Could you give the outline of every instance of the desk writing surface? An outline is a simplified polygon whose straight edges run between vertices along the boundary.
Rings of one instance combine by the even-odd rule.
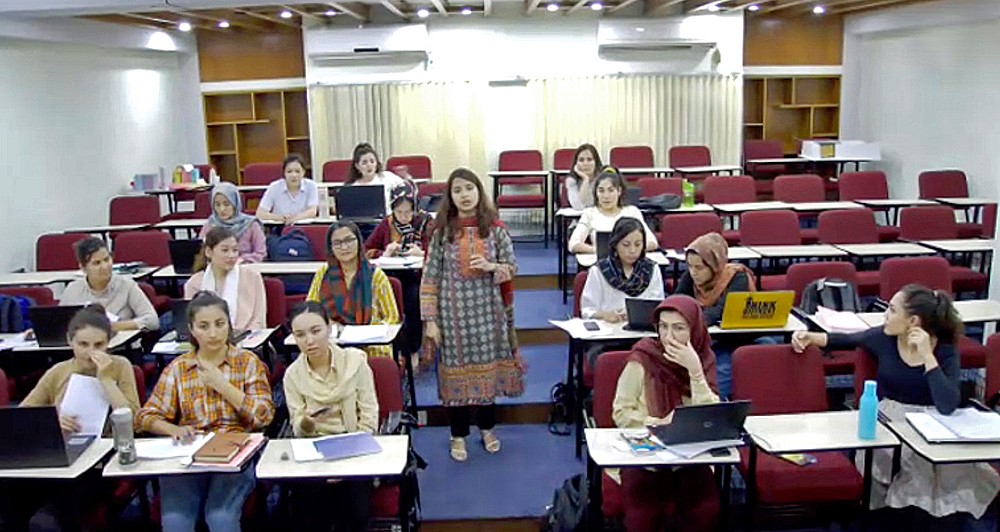
[[[155,272],[152,276],[155,279],[176,279],[192,277],[193,273],[176,273],[173,265],[169,265],[162,268]]]
[[[120,331],[116,332],[109,342],[108,347],[108,351],[115,350],[128,344],[139,337],[142,331],[137,329]],[[71,351],[71,347],[67,345],[55,347],[40,347],[36,341],[35,341],[13,348],[13,351],[18,352]],[[0,340],[6,340],[14,338],[24,334],[25,333],[8,334],[0,334]]]
[[[991,239],[982,239],[974,238],[972,239],[958,239],[918,241],[920,245],[933,249],[945,252],[992,252],[995,245],[995,241]]]
[[[102,438],[94,440],[88,448],[68,467],[35,468],[17,469],[0,469],[0,479],[59,479],[64,480],[77,478],[100,462],[113,448],[113,440],[109,438]]]
[[[848,244],[838,244],[834,246],[852,255],[861,257],[876,256],[909,255],[932,255],[936,252],[928,248],[912,243],[899,242],[895,243]]]
[[[192,219],[176,219],[164,221],[157,223],[152,227],[159,229],[181,229],[200,228],[207,222],[207,218],[196,218]]]
[[[842,250],[830,245],[820,244],[814,244],[812,245],[789,245],[767,246],[750,246],[750,248],[764,258],[786,258],[809,257],[845,257],[849,254]]]
[[[523,171],[492,171],[487,174],[494,178],[515,177],[542,177],[547,176],[550,172],[543,170],[525,170]]]
[[[935,464],[984,462],[1000,460],[1000,443],[929,443],[904,419],[892,419],[886,425],[902,442],[923,458]]]
[[[737,246],[728,248],[728,259],[734,261],[740,261],[761,259],[761,255],[749,247],[741,247]],[[682,262],[686,262],[686,254],[684,250],[666,250],[664,253],[667,259]]]
[[[638,340],[644,338],[658,336],[654,331],[635,331],[623,329],[627,323],[619,322],[614,324],[601,320],[584,320],[580,318],[561,321],[557,320],[548,320],[551,324],[562,330],[573,340],[589,342],[601,342],[625,340]],[[576,326],[585,321],[593,321],[598,323],[603,332],[596,334]]]
[[[792,164],[808,162],[810,160],[800,157],[793,157],[791,158],[764,158],[750,159],[746,160],[746,164]]]
[[[622,450],[618,443],[621,439],[622,429],[614,428],[587,428],[584,432],[587,445],[587,451],[593,461],[600,467],[638,467],[694,465],[716,465],[737,464],[740,460],[739,454],[735,448],[728,448],[725,456],[714,456],[710,453],[702,453],[688,459],[677,457],[668,459],[661,454],[656,453],[639,455],[627,450]]]
[[[807,331],[809,327],[805,324],[793,314],[790,314],[783,327],[749,328],[722,329],[719,325],[715,325],[708,327],[709,334],[715,336],[730,334],[783,334],[798,331]]]
[[[113,225],[95,226],[72,228],[63,230],[63,233],[104,233],[117,232],[136,231],[148,227],[150,224],[125,224],[123,225]]]
[[[582,216],[582,210],[575,209],[568,207],[564,207],[556,211],[555,216],[558,217],[574,218],[578,218]]]
[[[793,453],[890,447],[900,445],[899,441],[883,424],[877,423],[875,440],[863,440],[857,437],[858,411],[838,411],[779,415],[748,416],[743,427],[758,446],[767,453]]]
[[[776,210],[791,209],[791,205],[787,203],[779,201],[765,201],[761,202],[732,203],[724,204],[712,204],[715,210],[723,213],[736,214],[746,212],[757,211]]]
[[[273,439],[268,442],[257,464],[256,473],[257,478],[267,480],[300,479],[394,476],[402,474],[405,467],[408,453],[409,435],[376,435],[375,439],[383,449],[380,453],[332,461],[295,462],[291,447],[291,439]],[[282,460],[283,455],[288,458]]]
[[[675,169],[668,167],[623,167],[618,169],[621,175],[648,174],[665,174],[674,172]]]
[[[297,262],[289,261],[287,262],[263,262],[245,265],[246,267],[256,270],[262,275],[280,275],[303,274],[314,274],[327,263],[319,261],[309,261]]]
[[[346,344],[339,341],[334,335],[338,335],[343,326],[339,325],[331,330],[331,339],[337,341],[338,345],[361,348],[365,347],[391,344],[399,334],[402,328],[402,324],[386,324],[386,335],[380,338],[374,339],[361,343],[352,343]],[[295,347],[296,343],[293,335],[288,334],[282,343],[286,346]]]
[[[1000,302],[988,299],[981,299],[977,300],[969,300],[955,301],[954,304],[956,310],[963,323],[973,323],[1000,322]],[[876,313],[858,313],[859,317],[870,326],[875,327],[883,325],[885,320],[884,313]]]
[[[579,254],[574,254],[581,268],[588,268],[597,263],[597,255],[593,253],[581,253]],[[668,266],[670,261],[663,252],[657,251],[647,252],[646,257],[659,266]]]
[[[0,275],[0,286],[36,286],[64,282],[70,282],[76,279],[79,270],[69,270],[67,271],[20,272],[18,273],[9,273]]]
[[[742,167],[738,165],[704,165],[702,166],[673,167],[675,172],[684,173],[704,173],[725,172],[742,171]]]
[[[870,162],[879,161],[879,158],[863,157],[813,157],[805,155],[799,155],[808,162],[826,162],[835,163]]]
[[[902,199],[895,198],[891,199],[857,199],[852,201],[868,207],[890,207],[925,206],[936,204],[933,201],[924,199]]]
[[[120,465],[116,456],[112,456],[104,468],[102,476],[110,478],[162,476],[213,473],[235,473],[241,471],[248,461],[252,461],[253,457],[260,453],[260,449],[266,444],[266,437],[264,442],[255,450],[247,455],[244,461],[238,466],[231,466],[227,464],[216,465],[200,464],[186,464],[182,458],[148,459],[139,458],[135,463],[127,465]],[[137,443],[154,439],[162,440],[167,437],[159,437],[155,438],[136,438]],[[248,447],[244,447],[239,453],[248,452]],[[262,436],[257,432],[257,436]]]
[[[865,207],[857,202],[843,201],[824,201],[822,202],[812,202],[790,203],[790,207],[794,210],[798,212],[828,211],[833,210],[839,210],[860,209]]]
[[[992,199],[986,198],[971,197],[963,198],[957,197],[955,198],[935,198],[934,201],[946,205],[958,207],[975,207],[988,205],[997,203],[997,201]]]

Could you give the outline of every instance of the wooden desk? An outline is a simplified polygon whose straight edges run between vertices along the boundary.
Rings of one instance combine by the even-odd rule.
[[[364,342],[354,343],[342,343],[339,338],[334,338],[331,334],[331,339],[337,340],[338,345],[344,346],[359,347],[359,348],[391,344],[395,340],[402,328],[402,324],[386,324],[387,332],[384,337],[372,339]],[[294,347],[297,345],[292,335],[287,335],[283,342],[285,346]],[[338,326],[333,332],[339,334],[342,326]]]
[[[256,467],[256,475],[258,480],[292,480],[398,476],[402,474],[408,457],[409,435],[376,435],[376,439],[382,448],[380,453],[332,461],[295,462],[292,450],[291,439],[276,439],[268,441]]]
[[[160,196],[166,196],[168,201],[168,209],[171,214],[177,212],[177,203],[176,194],[180,192],[201,192],[211,190],[212,186],[207,184],[203,185],[197,185],[193,184],[190,186],[172,189],[149,190],[142,192],[147,195]]]
[[[987,205],[996,204],[996,200],[985,198],[968,197],[966,198],[935,198],[934,201],[944,205],[950,206],[956,209],[961,209],[964,213],[966,222],[975,223],[981,221],[982,208]]]
[[[673,168],[674,173],[681,174],[681,176],[692,174],[719,174],[726,173],[732,175],[738,175],[743,172],[743,168],[738,165],[706,165],[704,166],[698,166],[676,167]]]
[[[668,167],[623,167],[618,169],[620,174],[623,176],[638,175],[652,175],[655,177],[666,177],[675,171],[675,169]]]
[[[791,209],[791,204],[779,201],[763,201],[761,202],[733,203],[725,204],[712,204],[713,208],[718,212],[727,215],[737,215],[746,212],[758,211]]]
[[[370,261],[371,263],[384,271],[419,271],[423,269],[425,260],[421,257],[408,257],[405,262],[401,262],[395,257],[380,257]]]
[[[319,261],[286,262],[280,261],[278,262],[262,262],[246,265],[247,268],[256,270],[263,276],[273,276],[286,275],[307,274],[314,275],[322,267],[327,263]]]
[[[189,342],[180,343],[176,341],[176,334],[174,330],[163,335],[157,343],[153,346],[152,352],[157,355],[171,355],[176,356],[185,354],[191,351],[193,348]],[[278,329],[276,328],[266,328],[254,331],[241,341],[238,347],[245,350],[254,351],[258,350],[266,344]]]
[[[218,465],[186,465],[183,458],[151,459],[138,459],[135,463],[122,466],[115,457],[108,461],[103,471],[103,476],[107,478],[148,477],[183,475],[211,473],[236,473],[242,471],[249,461],[261,451],[259,450],[249,455],[243,463],[238,466]],[[139,442],[163,438],[137,438],[135,441]]]
[[[939,251],[950,253],[963,253],[992,252],[996,243],[993,239],[975,239],[932,240],[920,241],[917,244]]]
[[[961,320],[965,323],[981,323],[1000,322],[1000,302],[988,299],[982,299],[978,300],[969,300],[955,301],[954,304]],[[872,327],[878,327],[883,325],[885,320],[884,313],[859,313],[858,316],[867,324]]]
[[[91,444],[70,466],[64,467],[38,468],[12,469],[0,469],[0,479],[37,479],[68,480],[75,479],[98,464],[113,448],[113,440],[109,438],[94,439]]]
[[[113,335],[108,344],[108,351],[114,351],[128,345],[142,334],[141,330],[136,329],[134,330],[118,331]],[[6,349],[10,349],[15,352],[25,353],[33,352],[71,351],[73,349],[68,345],[53,347],[39,347],[37,340],[14,347],[7,347],[2,343],[0,345],[0,350]],[[17,337],[20,333],[13,334],[9,333],[0,334],[0,342],[6,341]]]
[[[837,244],[836,247],[844,251],[853,257],[865,258],[870,257],[897,256],[903,255],[910,256],[933,255],[934,251],[928,248],[912,243],[899,242],[897,243],[852,244]]]
[[[802,213],[821,212],[836,210],[860,209],[865,207],[858,203],[847,201],[825,201],[823,202],[814,202],[792,203],[789,204],[793,211]]]
[[[196,234],[205,224],[208,218],[193,218],[191,219],[179,219],[163,221],[153,226],[156,229],[165,230],[169,232],[172,238],[176,239],[178,231],[183,230],[187,232],[189,238]]]
[[[1000,461],[1000,444],[996,443],[929,443],[904,419],[890,419],[886,425],[903,443],[912,449],[915,453],[934,464],[953,464]]]
[[[761,255],[749,247],[742,247],[737,246],[728,248],[728,256],[729,260],[742,262],[760,259]],[[686,253],[682,250],[667,250],[663,252],[668,260],[680,262],[686,262]]]

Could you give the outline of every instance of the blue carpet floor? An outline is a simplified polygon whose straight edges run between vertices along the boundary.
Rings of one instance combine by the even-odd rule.
[[[544,425],[502,425],[495,428],[503,446],[501,452],[491,456],[482,448],[481,441],[475,429],[467,441],[469,459],[463,464],[450,459],[448,448],[449,429],[445,427],[428,427],[416,430],[413,437],[415,449],[429,462],[428,468],[419,474],[424,520],[444,520],[514,518],[540,516],[551,501],[553,492],[567,477],[584,472],[585,463],[574,458],[572,437],[566,436],[552,436]]]
[[[556,244],[551,242],[546,249],[542,243],[526,242],[517,242],[515,245],[515,253],[518,265],[518,276],[554,275],[557,274],[558,266],[558,258]]]
[[[544,345],[540,346],[523,346],[521,350],[527,365],[525,376],[525,391],[522,396],[515,398],[500,398],[497,404],[533,404],[549,402],[551,389],[554,384],[565,380],[567,359],[567,347],[563,345]],[[435,370],[429,368],[418,373],[415,378],[417,401],[419,407],[435,406],[440,404]]]
[[[548,320],[563,320],[572,314],[572,299],[568,300],[567,304],[563,304],[561,294],[558,290],[516,290],[514,294],[514,305],[515,327],[519,329],[549,329],[553,327]]]

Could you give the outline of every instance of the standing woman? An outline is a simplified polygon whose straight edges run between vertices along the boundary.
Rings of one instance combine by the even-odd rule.
[[[421,286],[421,312],[424,322],[425,350],[438,349],[438,389],[442,404],[448,407],[451,427],[450,454],[455,461],[467,460],[466,438],[469,434],[473,407],[485,450],[493,454],[500,450],[500,441],[492,430],[495,425],[495,399],[499,396],[514,397],[523,393],[523,368],[513,322],[513,279],[517,269],[512,239],[485,194],[481,181],[471,170],[460,168],[453,171],[447,180],[446,191],[436,219],[436,226],[427,255]]]
[[[241,265],[238,240],[232,231],[224,227],[216,227],[207,232],[204,241],[202,256],[198,260],[197,272],[184,284],[184,299],[192,299],[198,292],[209,291],[225,299],[229,307],[233,328],[240,330],[257,330],[265,328],[266,314],[266,292],[261,274],[252,268]]]
[[[257,218],[242,212],[242,202],[238,189],[230,182],[220,182],[212,189],[211,198],[213,213],[203,226],[198,237],[203,240],[211,229],[218,227],[223,227],[232,231],[238,240],[239,256],[241,263],[253,263],[260,262],[267,256],[266,239],[262,225]]]
[[[571,253],[596,253],[596,232],[610,232],[616,221],[624,216],[639,220],[644,229],[646,250],[651,251],[658,249],[658,240],[645,223],[641,211],[634,206],[624,206],[624,200],[626,185],[619,172],[611,167],[606,167],[600,172],[594,184],[594,206],[585,208],[580,219],[568,241],[568,248]]]
[[[389,279],[381,269],[374,266],[364,256],[360,231],[357,225],[349,221],[339,221],[331,224],[327,232],[327,261],[314,276],[306,300],[321,303],[326,309],[331,320],[343,325],[400,324],[400,316]],[[392,346],[383,345],[365,348],[370,356],[392,357]]]
[[[296,154],[289,154],[282,163],[283,173],[283,179],[276,180],[269,185],[260,201],[256,213],[257,218],[267,221],[276,221],[289,225],[300,220],[317,216],[319,202],[317,185],[312,179],[305,179],[305,163],[301,156]]]
[[[174,359],[162,373],[149,399],[137,416],[136,425],[140,431],[188,442],[199,432],[259,432],[264,430],[274,417],[275,409],[265,366],[255,354],[239,349],[229,341],[232,330],[227,302],[213,293],[201,292],[188,305],[187,318],[194,350]],[[254,466],[250,463],[240,473],[208,473],[159,477],[162,513],[161,520],[163,532],[192,532],[202,513],[210,532],[239,532],[243,504],[255,485]]]
[[[391,211],[391,191],[396,187],[403,184],[404,180],[389,170],[383,170],[382,164],[371,144],[366,142],[357,145],[353,151],[352,162],[345,185],[382,185],[384,189],[386,212]]]
[[[604,168],[600,156],[596,148],[591,144],[583,144],[577,148],[573,158],[574,164],[565,181],[566,192],[568,202],[573,209],[580,210],[594,206],[594,196],[593,185],[599,169]]]

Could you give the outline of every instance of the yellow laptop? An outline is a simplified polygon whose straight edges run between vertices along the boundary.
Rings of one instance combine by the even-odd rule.
[[[729,292],[726,298],[720,328],[725,329],[750,329],[783,328],[786,324],[793,305],[794,297],[794,291],[768,291],[766,292]]]

